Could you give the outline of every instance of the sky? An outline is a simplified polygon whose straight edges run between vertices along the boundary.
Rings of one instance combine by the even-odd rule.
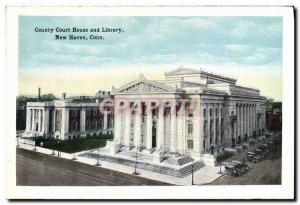
[[[221,74],[236,78],[239,85],[260,89],[262,95],[282,101],[282,17],[276,17],[75,17],[19,16],[19,64],[18,89],[19,95],[33,95],[37,93],[37,88],[41,87],[43,93],[52,93],[58,96],[64,91],[69,95],[93,95],[99,90],[111,90],[112,86],[118,87],[132,80],[137,79],[141,72],[149,79],[164,79],[164,73],[182,66]],[[88,32],[84,33],[42,32],[36,32],[35,29],[60,28],[64,29],[73,27],[82,28],[121,28],[122,32],[118,33],[96,33]],[[55,40],[55,35],[70,35],[86,35],[88,40]],[[92,40],[88,39],[90,35],[103,36],[105,40]]]

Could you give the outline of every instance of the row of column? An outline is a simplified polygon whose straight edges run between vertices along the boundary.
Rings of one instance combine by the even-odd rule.
[[[59,110],[63,113],[61,113],[61,132],[62,134],[70,132],[69,131],[69,113],[70,109],[68,108],[63,108]],[[85,132],[86,130],[86,108],[82,108],[80,111],[80,132]],[[108,114],[109,113],[105,112],[103,114],[103,130],[109,129],[108,128]],[[58,109],[54,109],[53,112],[53,120],[52,131],[55,132],[56,128],[55,129],[56,115],[56,111],[58,111]]]
[[[261,127],[260,123],[257,123],[256,110],[256,104],[237,104],[236,108],[237,116],[237,132],[235,137],[241,137],[241,139],[252,137],[254,132],[255,131]]]
[[[207,123],[206,124],[206,129],[204,134],[207,138],[205,140],[205,150],[208,151],[209,151],[211,145],[214,145],[215,147],[221,145],[222,141],[222,114],[223,106],[221,103],[217,103],[215,104],[205,104],[204,109],[206,110],[206,114],[205,119]],[[218,134],[217,132],[218,129]]]
[[[47,123],[49,119],[49,110],[47,109],[27,108],[26,115],[26,131],[37,132],[43,132],[43,133],[48,131],[48,123]]]
[[[114,130],[116,143],[121,144],[122,142],[122,135],[123,137],[124,145],[128,147],[132,146],[131,145],[130,138],[131,123],[131,119],[133,118],[134,132],[134,141],[133,139],[134,146],[140,147],[142,144],[142,135],[141,130],[143,107],[141,101],[135,109],[133,114],[131,109],[129,106],[124,109],[118,109],[119,106],[115,106],[115,125]],[[156,137],[156,149],[164,148],[165,142],[164,120],[165,106],[158,106],[156,126],[156,133],[152,133],[153,129],[153,108],[151,102],[147,102],[145,110],[146,116],[146,135],[143,140],[147,150],[149,150],[153,148],[152,138],[154,134]],[[170,141],[170,152],[176,152],[176,117],[176,107],[171,105],[170,116]],[[122,118],[126,118],[123,121]],[[124,125],[121,124],[124,122]]]

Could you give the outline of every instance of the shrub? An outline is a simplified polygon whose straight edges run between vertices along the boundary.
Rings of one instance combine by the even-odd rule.
[[[232,155],[233,157],[233,153],[228,151],[224,151],[223,153],[219,154],[216,158],[217,162],[221,162],[231,157]]]

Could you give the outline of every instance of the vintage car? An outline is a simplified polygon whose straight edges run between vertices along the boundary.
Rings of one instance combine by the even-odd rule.
[[[265,156],[265,154],[262,150],[257,148],[258,149],[254,149],[254,153],[261,159]]]
[[[244,169],[245,171],[249,170],[249,167],[246,162],[242,162],[237,160],[232,160],[232,163],[235,163],[241,165]]]
[[[279,145],[279,139],[277,138],[275,138],[271,141],[277,146]]]
[[[268,142],[269,149],[271,150],[275,150],[276,149],[276,145],[272,142]]]
[[[246,160],[254,163],[258,163],[261,159],[261,157],[260,157],[256,154],[253,152],[247,152],[246,159]]]
[[[264,153],[268,153],[269,152],[268,148],[269,147],[264,144],[262,144],[258,146],[258,150],[259,149]]]
[[[226,166],[225,164],[225,172],[229,175],[234,176],[232,177],[239,176],[241,175],[241,173],[240,169],[239,169],[235,166],[231,164],[227,164]]]

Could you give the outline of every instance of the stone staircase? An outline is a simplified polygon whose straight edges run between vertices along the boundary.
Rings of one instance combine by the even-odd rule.
[[[193,173],[192,172],[192,171],[195,172],[204,167],[206,165],[202,162],[198,161],[193,164],[189,164],[189,165],[184,167],[180,169],[178,175],[179,173],[178,177],[183,178],[181,177],[185,177]]]
[[[189,156],[185,156],[177,160],[179,165],[180,166],[181,166],[185,164],[189,163],[193,161],[193,160],[194,159]]]

